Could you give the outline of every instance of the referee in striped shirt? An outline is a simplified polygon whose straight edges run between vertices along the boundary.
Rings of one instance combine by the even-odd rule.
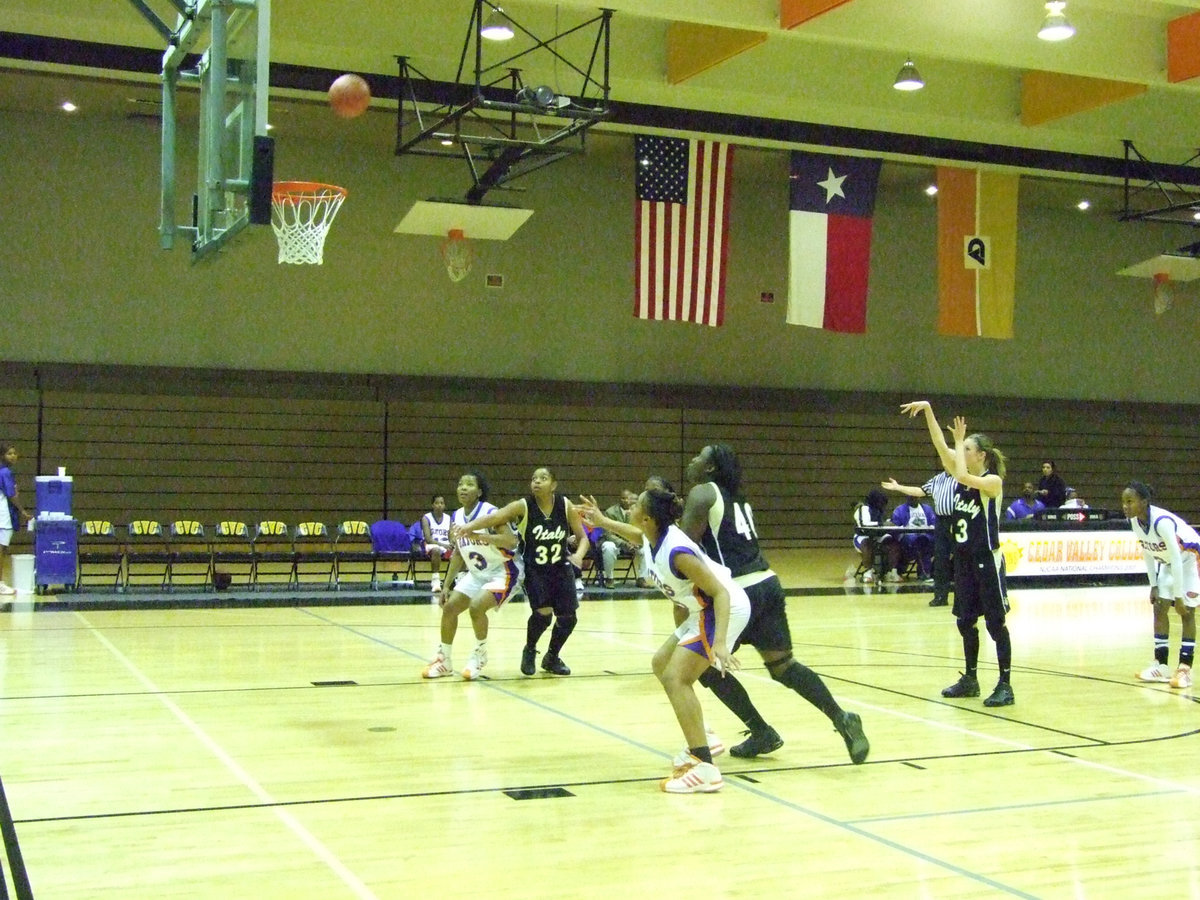
[[[930,607],[947,606],[949,594],[953,583],[953,565],[951,556],[953,547],[952,520],[957,483],[949,473],[942,471],[932,477],[922,486],[902,485],[893,478],[880,484],[884,489],[917,498],[931,498],[935,514],[933,567],[934,597],[929,603]]]

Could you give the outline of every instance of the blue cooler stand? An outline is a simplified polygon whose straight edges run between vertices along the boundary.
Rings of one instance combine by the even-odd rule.
[[[72,590],[77,582],[78,523],[70,516],[38,517],[34,523],[34,554],[35,588],[39,594],[49,585],[60,585]]]
[[[37,516],[33,521],[34,545],[35,590],[41,594],[48,585],[60,585],[72,590],[77,581],[78,524],[72,516],[72,478],[63,474],[56,476],[35,476],[35,493]]]

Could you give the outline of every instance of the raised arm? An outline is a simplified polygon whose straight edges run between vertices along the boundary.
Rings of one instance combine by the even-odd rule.
[[[946,471],[954,471],[955,457],[944,436],[941,428],[934,414],[930,402],[921,400],[909,402],[901,406],[901,412],[913,417],[923,414],[934,447]]]
[[[927,496],[923,488],[918,486],[906,485],[900,484],[894,478],[890,478],[886,481],[881,482],[881,487],[885,490],[906,495],[911,497],[922,498]]]
[[[518,498],[501,508],[480,517],[462,526],[452,525],[450,534],[453,541],[475,532],[488,531],[501,525],[510,524],[523,518],[526,514],[525,498]]]
[[[697,484],[689,491],[679,526],[691,539],[699,543],[703,538],[709,526],[708,518],[709,513],[717,498],[717,491],[712,483]]]
[[[967,486],[979,489],[982,494],[989,497],[998,497],[1001,493],[1004,486],[999,474],[991,473],[981,476],[972,475],[968,470],[965,455],[966,425],[965,419],[960,416],[955,418],[952,433],[955,443],[954,455],[955,463],[953,475],[958,482]]]
[[[643,534],[641,530],[634,525],[610,518],[601,511],[593,496],[581,495],[580,500],[576,507],[581,517],[594,527],[600,527],[611,533],[618,534],[638,549],[642,546]]]

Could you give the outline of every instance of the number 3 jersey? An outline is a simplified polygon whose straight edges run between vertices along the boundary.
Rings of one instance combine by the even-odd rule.
[[[524,564],[526,571],[564,565],[569,554],[567,541],[571,531],[567,516],[567,501],[565,496],[554,494],[550,514],[543,513],[535,497],[531,495],[525,497],[526,515],[524,519],[523,546]]]
[[[969,553],[984,553],[996,551],[999,547],[998,523],[1002,496],[986,497],[976,488],[959,483],[956,487],[953,518],[953,535],[957,551]]]
[[[468,535],[458,539],[457,547],[467,569],[478,574],[492,572],[501,573],[514,559],[514,551],[491,544],[474,540]],[[481,501],[469,512],[462,507],[453,513],[453,525],[470,528],[472,522],[480,517],[496,511],[496,507],[489,502]],[[500,526],[505,529],[510,526]]]

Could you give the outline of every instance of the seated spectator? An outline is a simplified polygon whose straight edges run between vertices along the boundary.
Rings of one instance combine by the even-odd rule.
[[[1042,475],[1038,482],[1037,497],[1044,505],[1048,509],[1060,507],[1066,499],[1066,484],[1062,477],[1057,473],[1054,461],[1045,459],[1042,463]]]
[[[453,550],[449,535],[451,517],[446,512],[446,505],[444,495],[435,493],[431,501],[431,510],[423,515],[421,521],[425,552],[431,563],[431,591],[436,593],[441,591],[441,574],[443,560],[448,561]]]
[[[1067,494],[1067,500],[1062,504],[1063,508],[1072,508],[1085,509],[1089,508],[1088,503],[1083,499],[1079,497],[1075,488],[1068,486],[1066,490]]]
[[[875,582],[874,560],[878,546],[885,550],[889,561],[889,579],[894,572],[895,580],[899,581],[898,570],[900,551],[899,543],[884,535],[877,543],[875,536],[857,534],[857,528],[885,525],[887,500],[886,494],[878,488],[873,488],[864,499],[856,504],[853,515],[856,528],[853,543],[861,555],[862,580],[866,585]]]
[[[932,567],[934,547],[933,533],[905,534],[899,536],[900,561],[905,567],[911,562],[916,562],[918,577],[923,580],[932,577]],[[921,502],[918,497],[908,496],[905,503],[898,505],[892,513],[891,520],[897,526],[917,528],[932,528],[937,520],[931,505]],[[884,580],[899,580],[898,572],[894,569]]]
[[[619,535],[601,530],[599,538],[592,543],[601,569],[603,587],[610,588],[614,586],[614,575],[616,560],[621,556],[636,558],[636,570],[640,586],[650,586],[646,571],[646,563],[643,557],[632,544]],[[629,522],[629,512],[637,501],[638,495],[631,490],[626,489],[621,492],[620,501],[604,510],[604,515],[611,519],[625,523]]]
[[[1047,508],[1038,497],[1038,493],[1031,482],[1025,482],[1023,486],[1023,495],[1011,503],[1005,513],[1006,518],[1015,520],[1029,518]]]

